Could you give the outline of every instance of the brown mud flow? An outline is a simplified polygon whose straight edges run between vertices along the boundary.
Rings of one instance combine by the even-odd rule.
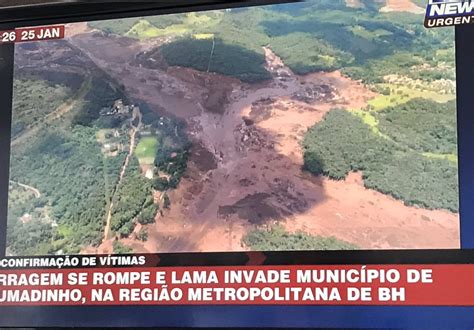
[[[386,0],[386,5],[379,10],[382,12],[405,12],[417,14],[424,14],[425,10],[425,8],[423,8],[414,3],[413,1],[409,0]]]
[[[379,3],[383,5],[379,12],[405,12],[417,14],[424,14],[425,9],[421,7],[416,4],[411,0],[380,0]],[[365,6],[362,0],[345,0],[346,6],[352,8],[364,8]]]
[[[303,158],[300,142],[308,128],[319,122],[328,111],[336,107],[352,109],[365,107],[368,100],[377,96],[360,83],[342,76],[340,72],[323,72],[300,76],[295,75],[269,48],[265,48],[267,70],[273,75],[273,79],[264,83],[249,85],[234,79],[211,73],[204,73],[185,68],[150,65],[137,60],[147,52],[153,52],[161,40],[137,42],[123,37],[108,36],[92,31],[72,36],[69,41],[88,55],[95,64],[124,86],[129,98],[146,102],[161,115],[178,117],[187,121],[189,137],[193,143],[187,172],[177,189],[168,192],[172,203],[170,209],[157,216],[154,224],[148,226],[148,242],[142,242],[129,238],[121,241],[138,252],[233,251],[246,250],[240,241],[248,231],[257,227],[265,228],[278,223],[291,232],[301,230],[311,234],[336,237],[356,244],[365,249],[432,248],[459,248],[459,227],[458,214],[440,210],[433,211],[407,206],[400,201],[364,187],[360,173],[352,173],[346,180],[338,181],[313,176],[302,170]],[[107,241],[96,250],[84,252],[111,252],[111,242]]]

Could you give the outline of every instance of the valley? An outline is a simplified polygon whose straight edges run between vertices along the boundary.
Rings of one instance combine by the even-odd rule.
[[[99,134],[118,135],[117,142],[101,142],[100,160],[104,165],[100,216],[94,221],[95,240],[73,247],[84,253],[177,252],[308,249],[419,249],[459,247],[459,215],[457,209],[457,164],[444,155],[457,155],[452,146],[455,120],[447,115],[443,127],[427,124],[424,132],[411,127],[396,114],[407,111],[423,117],[423,110],[440,103],[440,113],[451,107],[447,102],[455,97],[447,86],[442,99],[421,99],[430,85],[450,86],[449,73],[455,63],[450,56],[430,62],[425,69],[406,71],[405,56],[413,52],[409,66],[418,67],[425,57],[423,31],[405,32],[415,27],[413,22],[397,25],[380,19],[378,15],[400,15],[399,11],[415,11],[411,5],[396,7],[388,0],[385,7],[364,2],[343,4],[308,2],[294,12],[275,7],[255,9],[247,32],[254,36],[235,38],[233,30],[244,16],[240,11],[174,15],[164,29],[155,17],[147,22],[130,19],[130,31],[116,30],[113,23],[72,24],[66,41],[109,85],[116,95],[99,106],[107,109],[120,99],[128,110],[121,116],[89,113],[91,129],[96,145]],[[349,17],[352,10],[359,12],[363,20],[335,25],[324,20],[324,13]],[[57,46],[44,44],[45,50],[33,50],[39,60],[27,70],[36,74],[35,65],[45,65],[43,58]],[[84,78],[76,94],[79,103],[94,79]],[[395,43],[405,39],[404,49],[378,49],[384,42]],[[291,38],[298,41],[293,54],[287,54],[281,47]],[[312,17],[311,6],[319,6],[321,19],[309,24],[302,24]],[[364,39],[366,49],[348,48],[350,42]],[[326,32],[330,29],[349,42],[343,45]],[[440,47],[450,48],[443,36],[432,36]],[[439,76],[426,78],[422,70],[439,71]],[[57,224],[67,238],[69,234],[58,217]],[[52,110],[52,117],[64,124],[67,114],[59,119]],[[287,20],[281,31],[274,23]],[[446,186],[442,195],[427,193],[438,190]],[[406,79],[411,79],[414,87],[406,89]],[[306,45],[309,50],[303,54],[299,48]],[[69,64],[60,70],[72,71]],[[44,208],[55,207],[46,202]]]

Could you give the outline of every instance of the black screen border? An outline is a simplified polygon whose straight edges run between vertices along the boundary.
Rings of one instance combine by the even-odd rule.
[[[468,219],[474,219],[474,178],[474,171],[468,167],[474,163],[474,153],[469,151],[471,141],[474,141],[474,112],[469,111],[470,105],[474,104],[474,94],[469,86],[474,86],[474,67],[471,63],[474,56],[474,45],[471,41],[474,35],[474,25],[456,27],[456,65],[457,97],[458,151],[459,161],[458,165],[459,181],[460,223],[461,249],[413,250],[368,250],[346,251],[311,251],[249,252],[157,253],[149,255],[159,256],[161,266],[184,266],[239,265],[246,264],[253,259],[255,254],[263,254],[262,263],[267,265],[322,264],[462,264],[474,263],[474,247],[474,222]],[[173,4],[163,1],[158,2],[162,7],[148,3],[135,4],[135,7],[123,7],[118,10],[110,10],[89,8],[90,12],[81,12],[77,15],[69,15],[70,6],[40,6],[42,10],[37,17],[21,20],[9,21],[0,15],[0,31],[18,27],[33,26],[134,17],[241,7],[258,6],[299,1],[261,0],[221,1],[217,0],[199,1],[175,0]],[[13,61],[13,44],[2,44],[0,48],[0,52],[10,63],[0,69],[0,98],[3,110],[0,115],[0,257],[5,257],[6,247],[6,228],[10,156],[10,140],[12,101]],[[420,18],[420,24],[424,23]]]
[[[90,21],[146,16],[160,15],[177,13],[194,12],[232,8],[258,6],[298,2],[302,2],[305,0],[161,0],[157,1],[115,1],[111,2],[91,1],[81,1],[73,3],[62,3],[15,7],[4,9],[0,9],[0,31],[13,28]]]
[[[13,70],[14,44],[5,44],[0,46],[0,100],[1,104],[0,119],[0,257],[4,256],[6,248],[8,204],[9,176],[10,150],[11,128],[12,99],[13,95]]]

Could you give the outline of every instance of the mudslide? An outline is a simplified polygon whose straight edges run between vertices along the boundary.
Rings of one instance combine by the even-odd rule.
[[[129,239],[122,241],[140,252],[237,251],[248,249],[241,242],[243,235],[255,228],[266,228],[278,223],[291,232],[301,230],[314,235],[333,236],[356,244],[363,249],[440,248],[459,248],[459,215],[443,210],[432,211],[407,206],[397,200],[364,187],[360,173],[354,173],[342,182],[314,176],[302,170],[303,159],[300,143],[306,130],[321,120],[327,112],[336,107],[351,109],[363,108],[376,95],[360,83],[346,78],[339,72],[323,72],[300,76],[294,75],[269,48],[265,48],[267,70],[272,73],[273,79],[265,83],[250,85],[212,73],[205,73],[183,68],[159,69],[133,64],[137,54],[150,48],[147,41],[140,42],[118,37],[108,37],[95,32],[75,35],[70,41],[90,56],[94,63],[123,85],[131,98],[144,101],[162,115],[181,117],[188,123],[189,136],[199,153],[194,152],[190,157],[188,172],[176,190],[170,192],[171,208],[152,225],[147,226],[149,237],[147,243]],[[206,99],[216,84],[226,91],[221,113],[212,112],[205,108]]]
[[[422,8],[414,3],[413,1],[409,0],[386,0],[386,5],[380,9],[380,12],[407,12],[415,14],[424,14],[425,12],[425,8]]]
[[[379,0],[378,3],[384,4],[380,10],[380,12],[405,12],[417,14],[424,14],[425,9],[421,7],[416,4],[411,0]],[[365,3],[361,0],[345,0],[346,6],[352,8],[360,9],[361,8],[365,8]]]

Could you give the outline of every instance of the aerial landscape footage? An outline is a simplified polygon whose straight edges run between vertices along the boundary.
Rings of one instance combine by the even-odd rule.
[[[454,31],[450,28],[428,30],[423,27],[424,0],[315,0],[296,3],[67,24],[66,39],[16,44],[7,238],[7,254],[12,255],[236,251],[459,248],[459,230]]]

